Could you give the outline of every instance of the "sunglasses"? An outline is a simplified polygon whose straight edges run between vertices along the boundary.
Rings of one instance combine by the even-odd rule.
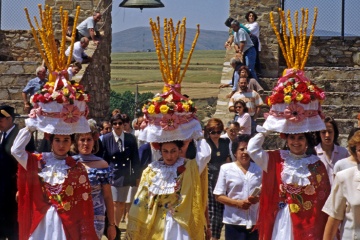
[[[210,134],[214,135],[217,134],[221,134],[223,132],[221,131],[210,131]]]
[[[235,106],[236,110],[238,108],[244,108],[241,106]]]
[[[111,124],[114,126],[119,125],[119,126],[123,125],[123,122],[115,122]]]

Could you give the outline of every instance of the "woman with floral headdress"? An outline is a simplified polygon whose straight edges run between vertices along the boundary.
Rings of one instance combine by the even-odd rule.
[[[36,154],[25,151],[25,147],[31,137],[31,128],[26,128],[21,129],[15,140],[11,150],[13,155],[19,163],[18,182],[18,201],[19,211],[18,215],[19,227],[19,235],[20,239],[32,239],[36,240],[47,239],[56,239],[60,240],[71,239],[97,239],[94,227],[94,218],[92,206],[90,185],[85,167],[80,162],[76,162],[74,158],[68,155],[73,139],[73,135],[67,134],[50,134],[50,140],[53,151]]]

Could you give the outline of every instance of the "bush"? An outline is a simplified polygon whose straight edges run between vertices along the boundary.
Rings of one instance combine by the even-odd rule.
[[[142,113],[141,108],[142,110],[142,106],[147,102],[147,100],[154,98],[154,94],[150,92],[143,93],[139,93],[138,96],[138,100],[136,105],[135,100],[135,93],[130,91],[125,91],[125,92],[121,94],[111,90],[110,95],[110,115],[113,110],[117,108],[121,110],[121,112],[126,114],[131,118],[129,119],[133,119],[135,114],[135,108],[136,110],[136,117],[140,116]]]

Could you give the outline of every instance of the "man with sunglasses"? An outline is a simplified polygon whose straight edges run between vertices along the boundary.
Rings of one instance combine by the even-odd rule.
[[[132,134],[124,132],[124,122],[125,120],[121,114],[117,114],[111,117],[110,122],[112,126],[112,132],[105,134],[103,137],[102,143],[104,152],[103,157],[109,164],[110,166],[114,168],[114,182],[111,187],[114,204],[115,220],[115,224],[119,225],[125,209],[125,203],[131,201],[134,195],[133,192],[140,178],[140,164],[138,152],[138,148],[136,139]]]

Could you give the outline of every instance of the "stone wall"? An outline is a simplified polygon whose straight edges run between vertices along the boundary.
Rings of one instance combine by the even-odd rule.
[[[257,21],[260,26],[260,41],[262,45],[262,48],[260,56],[260,60],[262,65],[263,75],[265,77],[278,77],[279,49],[276,37],[270,24],[270,20],[269,13],[272,11],[277,9],[280,4],[280,0],[230,0],[230,16],[240,21],[240,23],[246,23],[245,15],[249,11],[254,11],[258,17]],[[277,11],[274,15],[274,19],[277,19]]]
[[[99,30],[104,34],[103,39],[96,49],[92,56],[93,60],[86,68],[80,83],[83,84],[90,95],[90,101],[88,105],[90,112],[89,117],[98,120],[103,120],[106,115],[109,111],[110,103],[110,82],[111,44],[112,37],[111,22],[112,24],[111,14],[112,6],[110,6],[113,0],[87,0],[81,1],[75,0],[71,1],[65,0],[46,0],[45,3],[50,6],[54,7],[54,12],[58,11],[60,6],[63,6],[63,9],[69,11],[69,15],[75,16],[76,7],[79,5],[81,9],[78,21],[78,24],[88,17],[92,15],[95,10],[99,10],[102,14],[105,9],[107,10],[102,17],[102,21],[98,23],[98,26],[104,26]],[[53,21],[59,30],[58,34],[60,37],[60,32],[59,17],[55,17]]]
[[[36,61],[41,62],[41,57],[36,47],[34,39],[30,31],[22,30],[2,30],[0,33],[0,61]]]

